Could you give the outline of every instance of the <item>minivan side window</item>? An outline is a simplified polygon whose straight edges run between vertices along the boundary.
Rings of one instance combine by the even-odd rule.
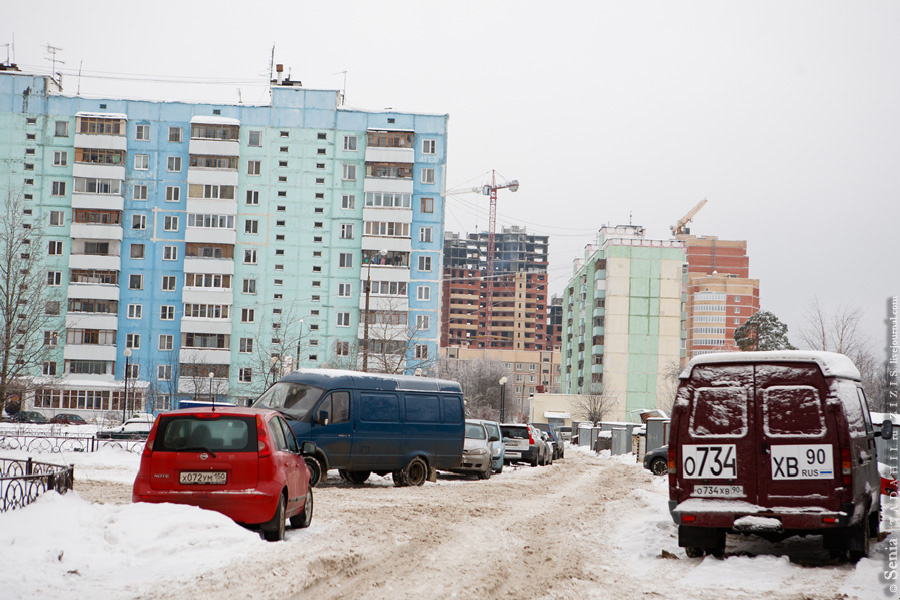
[[[340,423],[349,421],[350,417],[350,396],[349,392],[341,391],[343,392],[334,392],[321,403],[317,411],[317,418],[319,412],[324,410],[329,412],[329,423]]]
[[[745,437],[748,432],[748,393],[744,387],[698,387],[694,394],[693,410],[690,417],[690,434],[695,437]]]
[[[360,420],[372,422],[395,422],[399,420],[399,399],[396,395],[390,394],[362,393],[360,396]]]
[[[811,386],[799,385],[787,385],[783,386],[772,386],[763,390],[763,417],[765,434],[769,437],[821,437],[826,432],[824,413],[817,389]]]
[[[406,422],[429,423],[439,423],[441,419],[440,406],[440,402],[438,396],[406,394]]]
[[[462,405],[461,399],[457,396],[448,396],[443,398],[444,412],[444,423],[456,423],[463,420]]]
[[[864,392],[861,388],[857,388],[860,405],[865,425],[866,433],[874,433],[874,428],[871,420],[871,416],[868,408],[868,404]]]

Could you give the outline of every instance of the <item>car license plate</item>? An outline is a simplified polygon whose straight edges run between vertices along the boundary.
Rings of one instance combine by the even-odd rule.
[[[520,458],[521,456],[521,452],[515,451],[506,451],[505,456],[509,458]]]
[[[191,471],[184,471],[179,474],[179,482],[182,484],[204,484],[221,485],[227,483],[227,473],[223,471],[205,471],[201,472]]]
[[[697,497],[710,497],[719,498],[740,497],[744,497],[743,486],[735,485],[731,486],[709,485],[694,485],[692,496]]]

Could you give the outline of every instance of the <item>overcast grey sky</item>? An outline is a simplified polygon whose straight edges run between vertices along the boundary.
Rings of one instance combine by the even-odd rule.
[[[644,224],[650,238],[668,238],[670,226],[704,196],[710,200],[692,224],[692,233],[748,240],[752,276],[761,280],[761,304],[788,324],[794,344],[807,303],[816,296],[831,309],[848,303],[865,311],[864,326],[877,352],[885,346],[886,298],[899,293],[898,237],[900,225],[900,1],[878,1],[532,2],[449,1],[443,2],[153,2],[43,1],[6,5],[0,24],[0,46],[15,41],[15,59],[24,70],[49,73],[46,43],[59,47],[66,93],[80,89],[82,95],[235,102],[265,103],[270,53],[308,88],[340,89],[346,76],[348,106],[451,115],[447,189],[484,184],[491,170],[522,183],[518,193],[499,192],[497,226],[520,225],[551,238],[551,292],[561,293],[575,259],[603,224]],[[447,231],[468,232],[487,228],[487,198],[467,193],[447,200]],[[151,78],[182,77],[192,85],[147,81]]]

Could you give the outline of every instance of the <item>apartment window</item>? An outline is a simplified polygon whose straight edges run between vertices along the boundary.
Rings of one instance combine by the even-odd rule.
[[[247,234],[254,235],[258,234],[258,220],[253,219],[249,219],[245,221],[245,233]]]
[[[248,175],[260,175],[261,169],[261,160],[249,160],[248,163]]]
[[[741,302],[741,296],[734,296],[734,302],[739,303]]]
[[[279,167],[288,167],[288,161],[284,160],[285,161],[279,161],[278,164]]]
[[[145,184],[135,184],[133,190],[133,199],[137,201],[146,201],[148,197],[148,186]]]
[[[180,187],[176,186],[166,186],[166,202],[180,202]]]
[[[353,264],[353,255],[350,253],[339,253],[339,267],[348,268],[352,268]]]
[[[436,148],[436,140],[430,139],[424,139],[422,149],[423,154],[430,155],[434,155]]]
[[[417,300],[422,301],[430,301],[431,297],[431,288],[428,286],[417,286]]]
[[[434,213],[434,198],[421,198],[420,203],[420,211],[423,213]]]
[[[164,334],[159,336],[158,349],[162,351],[169,351],[173,349],[174,337],[173,335]]]
[[[357,136],[345,135],[343,138],[343,149],[346,151],[357,151],[357,146],[358,140]]]
[[[351,297],[351,283],[338,283],[338,297]]]
[[[243,383],[252,383],[252,368],[247,367],[245,368],[239,368],[239,381]]]
[[[164,231],[177,231],[179,224],[179,216],[164,216]]]
[[[421,183],[426,184],[435,184],[435,168],[423,168],[421,172]]]
[[[133,363],[128,365],[127,373],[129,378],[134,379],[138,379],[140,374],[140,364]]]
[[[48,254],[51,255],[63,255],[63,245],[62,241],[49,241]]]
[[[285,182],[285,184],[288,180],[288,177],[285,175],[279,175],[278,178],[278,182],[280,183]]]
[[[130,258],[135,259],[143,259],[145,255],[145,248],[144,244],[131,244],[130,249]]]
[[[49,224],[52,226],[60,226],[64,225],[65,211],[50,211],[49,218]]]
[[[353,239],[353,224],[349,223],[342,223],[340,230],[340,239]]]
[[[256,294],[256,289],[257,279],[243,279],[242,288],[242,293],[247,294]]]
[[[65,196],[66,192],[66,182],[62,181],[53,181],[51,185],[51,196]]]
[[[146,215],[140,214],[134,214],[132,217],[132,230],[146,230]]]
[[[351,210],[355,208],[355,195],[348,195],[346,194],[341,197],[341,209]]]
[[[425,243],[432,243],[432,237],[433,227],[421,227],[420,230],[419,241]]]
[[[734,318],[733,320],[733,324],[738,325],[740,324],[740,319],[738,318]]]
[[[249,131],[248,140],[248,146],[255,147],[261,147],[261,139],[262,131]]]
[[[50,346],[54,347],[58,345],[58,340],[59,334],[55,331],[44,331],[44,346]]]
[[[337,312],[337,327],[350,327],[350,312]]]
[[[257,264],[257,249],[245,249],[243,263],[246,264]]]
[[[317,288],[321,287],[321,281],[319,280],[313,280],[311,285],[313,286],[311,287]]]
[[[160,320],[169,321],[174,320],[175,306],[173,305],[162,305],[160,309]]]
[[[323,185],[325,183],[325,179],[323,178],[316,178],[315,181],[315,183],[319,185]]]
[[[417,329],[422,330],[428,330],[430,325],[430,319],[429,315],[416,315],[416,325]]]
[[[246,204],[255,206],[259,204],[259,191],[255,190],[247,190],[246,195]]]
[[[67,166],[67,151],[54,151],[53,158],[53,166]]]
[[[315,244],[316,243],[321,243],[323,240],[324,239],[320,236],[314,236],[313,240]]]
[[[55,316],[60,314],[60,301],[47,301],[45,304],[45,315],[51,315]]]
[[[57,373],[57,363],[53,361],[44,361],[42,365],[42,374],[46,376],[55,376]]]
[[[135,140],[146,141],[150,141],[150,126],[145,124],[143,125],[138,124],[140,125],[136,125],[135,136]]]
[[[162,276],[162,291],[175,291],[176,287],[176,276]]]
[[[327,138],[326,133],[322,132],[318,132],[320,133],[317,133],[317,139],[320,140],[326,140]]]
[[[283,280],[281,279],[274,279],[273,284],[277,286],[279,286],[283,285]]]
[[[139,290],[143,289],[143,274],[131,274],[129,277],[129,289],[135,290]]]
[[[428,346],[423,344],[415,344],[415,358],[420,359],[428,359]]]
[[[325,169],[325,163],[316,163],[316,168],[319,169]]]
[[[163,247],[163,260],[170,261],[174,261],[178,259],[178,250],[177,246],[167,245]]]
[[[343,164],[343,170],[342,179],[349,181],[356,181],[356,165],[352,164]]]
[[[169,156],[167,160],[167,172],[180,172],[182,167],[182,158],[178,156]]]
[[[740,307],[734,307],[733,311],[735,315],[736,314],[740,314]]]
[[[126,348],[136,349],[140,349],[140,344],[141,334],[128,333],[126,336]]]
[[[281,130],[279,133],[281,138],[288,138],[289,136],[289,131],[285,130]]]
[[[183,136],[182,127],[168,127],[168,141],[171,143],[178,143],[182,142]]]
[[[430,272],[432,263],[430,256],[418,256],[418,270],[424,272]]]
[[[276,222],[276,226],[278,227],[282,227],[286,226],[286,221],[284,220],[277,220]]]
[[[239,353],[252,353],[253,349],[253,338],[240,338],[239,343]]]
[[[134,159],[134,170],[149,170],[149,155],[145,154],[135,154]]]
[[[335,352],[336,356],[349,356],[350,346],[349,342],[345,341],[337,341],[335,344]]]
[[[172,377],[172,365],[167,364],[165,365],[158,365],[157,380],[170,381]]]
[[[61,286],[61,271],[48,271],[47,282],[48,286]]]
[[[68,121],[55,121],[55,131],[54,133],[55,137],[69,137],[69,125]]]
[[[255,320],[255,309],[249,308],[243,308],[241,312],[241,323],[253,323]]]

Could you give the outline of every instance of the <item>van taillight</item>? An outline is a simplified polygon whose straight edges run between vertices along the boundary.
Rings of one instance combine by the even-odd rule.
[[[668,473],[672,475],[676,474],[675,461],[675,449],[672,447],[670,447],[667,452],[667,459]]]
[[[844,485],[850,485],[852,481],[852,465],[850,449],[845,447],[841,452],[842,480]]]
[[[256,415],[258,447],[258,456],[261,458],[271,456],[272,452],[269,441],[267,428],[260,415]]]

